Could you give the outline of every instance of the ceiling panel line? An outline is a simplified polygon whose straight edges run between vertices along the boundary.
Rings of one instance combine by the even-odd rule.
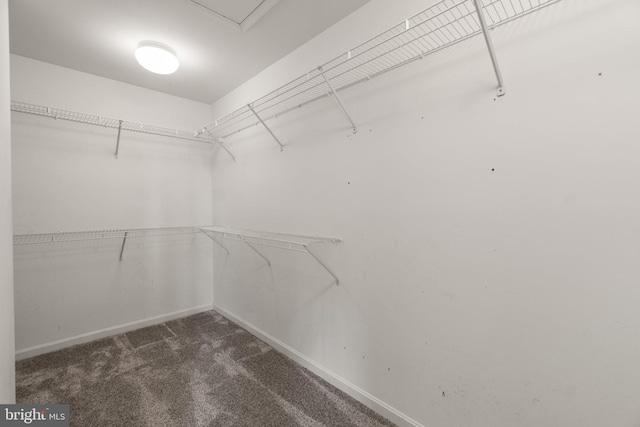
[[[241,32],[246,32],[269,12],[280,0],[263,0],[239,22],[232,18],[224,14],[212,9],[206,5],[195,0],[175,0],[181,3],[197,8],[200,10],[204,11],[211,16],[224,23]]]

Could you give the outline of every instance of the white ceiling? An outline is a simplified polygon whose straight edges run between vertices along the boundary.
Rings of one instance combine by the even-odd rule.
[[[17,0],[9,2],[10,41],[12,53],[88,73],[206,103],[212,103],[268,66],[363,5],[367,0],[56,0]],[[145,40],[153,40],[169,45],[177,51],[181,62],[179,70],[174,75],[164,76],[152,74],[138,65],[133,54],[138,43]]]

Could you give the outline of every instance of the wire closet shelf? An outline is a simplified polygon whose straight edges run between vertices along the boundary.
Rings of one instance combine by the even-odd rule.
[[[340,243],[341,239],[324,237],[299,235],[239,229],[224,227],[200,227],[200,230],[211,236],[245,242],[282,249],[305,252],[304,247],[312,244],[331,243]]]
[[[125,246],[128,238],[162,236],[184,234],[199,234],[203,233],[225,250],[228,255],[229,251],[217,238],[235,240],[243,242],[267,262],[270,267],[272,263],[266,256],[256,249],[254,245],[267,246],[287,250],[307,253],[334,278],[336,285],[340,284],[339,279],[328,267],[311,249],[311,245],[323,243],[340,243],[341,239],[333,238],[278,233],[211,226],[196,226],[192,227],[176,227],[86,231],[28,234],[13,235],[13,245],[33,245],[85,241],[89,240],[118,239],[122,240],[119,258],[122,262]]]
[[[226,227],[201,227],[200,230],[208,236],[229,254],[229,250],[217,240],[217,238],[234,240],[242,242],[248,246],[271,266],[271,261],[253,245],[258,245],[299,252],[307,253],[328,273],[333,277],[336,285],[340,284],[339,278],[313,251],[310,246],[312,245],[326,243],[340,243],[341,239],[335,238],[288,234],[249,230],[238,229]]]
[[[147,237],[199,233],[199,227],[167,227],[165,228],[128,229],[110,230],[86,231],[63,232],[31,234],[22,234],[13,236],[13,245],[25,245],[55,243],[93,240],[112,239],[124,239],[128,237]]]
[[[211,144],[215,141],[206,135],[199,134],[198,132],[170,128],[154,125],[122,120],[106,117],[71,111],[15,101],[11,101],[11,110],[15,112],[40,116],[54,119],[99,126],[112,129],[126,131],[162,136]]]
[[[286,113],[405,65],[482,33],[482,29],[473,0],[443,0],[347,52],[267,94],[203,127],[198,133],[223,139],[278,117]],[[552,4],[561,0],[482,0],[482,7],[487,24],[491,29]]]

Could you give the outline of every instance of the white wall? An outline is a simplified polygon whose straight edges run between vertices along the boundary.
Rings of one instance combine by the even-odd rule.
[[[0,0],[0,296],[0,403],[15,403],[14,314],[12,248],[11,154],[10,86],[8,4],[7,0]]]
[[[640,421],[640,352],[639,225],[640,133],[638,122],[640,83],[640,4],[633,0],[566,0],[492,32],[507,86],[507,95],[495,101],[495,80],[483,40],[478,38],[341,93],[360,130],[355,136],[333,100],[328,98],[269,122],[286,147],[282,154],[264,130],[253,128],[226,141],[238,159],[236,164],[221,156],[215,160],[213,223],[246,228],[340,237],[344,243],[317,249],[341,279],[341,287],[332,286],[331,278],[306,255],[265,248],[271,267],[247,248],[229,241],[230,256],[218,251],[215,287],[215,304],[389,406],[400,422],[436,426],[637,426]],[[314,46],[344,52],[341,40],[354,38],[355,28],[363,27],[363,41],[371,35],[365,17],[375,24],[409,3],[373,0],[353,15],[213,106],[216,117],[229,105],[239,106],[270,91],[278,75],[294,77],[313,68]]]
[[[13,113],[13,194],[14,234],[133,228],[147,228],[209,224],[211,216],[211,147],[206,144],[140,134],[122,133],[118,160],[114,156],[117,131],[17,113]],[[119,261],[121,241],[111,240],[20,246],[15,247],[16,348],[22,357],[102,335],[202,309],[212,302],[212,283],[211,242],[205,236],[180,236],[128,239],[123,260]],[[13,55],[11,55],[12,100],[109,117],[182,129],[197,129],[210,120],[210,106]]]

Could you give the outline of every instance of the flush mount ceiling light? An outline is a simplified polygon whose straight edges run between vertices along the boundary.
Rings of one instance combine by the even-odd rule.
[[[175,51],[170,47],[161,43],[152,41],[144,41],[138,44],[138,47],[135,52],[135,56],[140,65],[149,71],[159,74],[165,75],[174,73],[178,68],[180,64]]]

